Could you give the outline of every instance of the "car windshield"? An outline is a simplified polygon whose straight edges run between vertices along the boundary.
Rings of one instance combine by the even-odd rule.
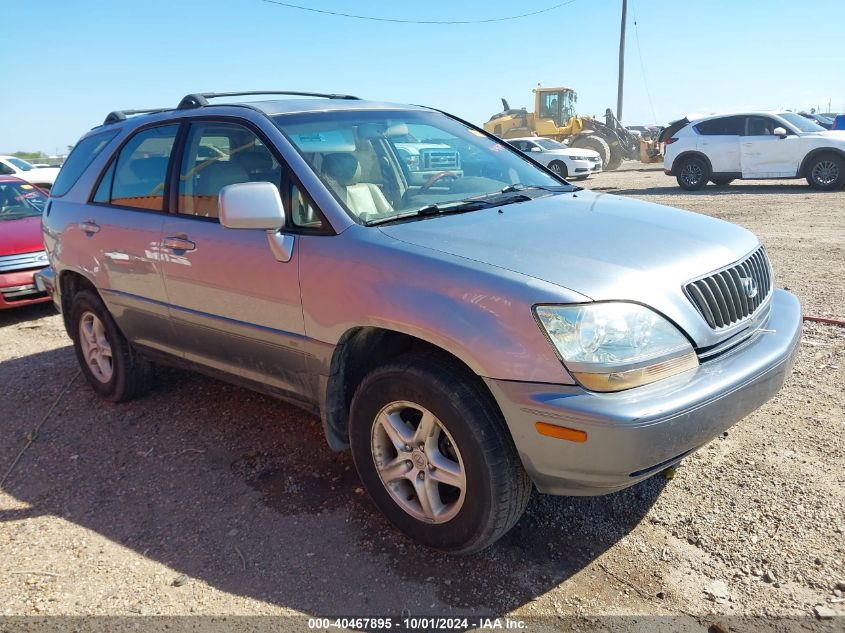
[[[553,150],[565,149],[568,147],[563,144],[559,142],[549,139],[535,139],[534,143],[535,142],[542,147],[546,149]]]
[[[15,157],[11,157],[7,159],[9,163],[13,164],[16,167],[23,171],[28,171],[34,168],[34,166],[26,161]]]
[[[810,120],[796,113],[781,113],[777,115],[791,124],[802,132],[814,132],[825,131],[825,128]]]
[[[448,210],[452,212],[469,211],[497,204],[520,202],[529,198],[515,192],[536,188],[531,197],[553,194],[573,188],[532,164],[517,150],[439,112],[392,110],[365,111],[361,110],[280,115],[273,118],[275,122],[327,187],[355,219],[364,224],[382,222],[412,215],[431,215]],[[503,192],[513,194],[506,200],[501,200]]]
[[[47,198],[41,191],[32,185],[24,182],[6,181],[0,181],[0,221],[21,219],[27,217],[40,216],[44,208]]]

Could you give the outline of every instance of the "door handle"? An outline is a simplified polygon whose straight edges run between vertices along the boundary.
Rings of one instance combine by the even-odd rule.
[[[176,251],[192,251],[196,249],[196,245],[195,242],[188,240],[186,236],[178,236],[165,237],[162,242],[162,247]]]
[[[94,234],[100,231],[100,226],[93,220],[90,219],[80,224],[81,229],[89,236]]]

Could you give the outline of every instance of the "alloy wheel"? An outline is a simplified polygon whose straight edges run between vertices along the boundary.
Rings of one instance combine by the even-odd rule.
[[[79,340],[82,353],[88,368],[93,376],[102,383],[108,383],[112,378],[114,370],[111,345],[108,340],[103,322],[93,312],[85,311],[79,321]]]
[[[389,404],[380,411],[373,422],[371,437],[371,451],[375,466],[382,483],[397,505],[414,518],[427,523],[445,523],[456,516],[463,505],[466,492],[466,473],[460,452],[453,438],[439,419],[422,405],[405,401],[397,401]]]
[[[827,186],[832,185],[839,177],[839,167],[834,161],[828,160],[823,160],[818,162],[813,166],[812,173],[813,180],[820,185]]]
[[[694,162],[687,162],[682,169],[681,174],[681,179],[689,186],[696,186],[702,179],[704,175],[701,166]]]

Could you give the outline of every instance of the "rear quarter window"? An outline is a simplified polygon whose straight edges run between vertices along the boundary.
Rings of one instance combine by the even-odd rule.
[[[58,174],[50,192],[52,197],[64,196],[73,186],[91,163],[117,134],[117,130],[111,130],[89,136],[78,142],[71,152]]]

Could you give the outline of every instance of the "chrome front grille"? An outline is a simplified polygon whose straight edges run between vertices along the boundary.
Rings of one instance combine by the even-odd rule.
[[[0,256],[0,273],[5,273],[23,270],[33,269],[46,267],[49,263],[45,251],[38,251],[29,253]]]
[[[743,260],[685,285],[685,292],[699,312],[711,327],[716,330],[728,327],[753,315],[766,301],[772,291],[772,276],[770,266],[764,248],[760,248]]]
[[[421,159],[421,168],[429,170],[442,170],[455,169],[459,168],[460,164],[459,154],[453,150],[445,150],[424,148],[420,151]]]

